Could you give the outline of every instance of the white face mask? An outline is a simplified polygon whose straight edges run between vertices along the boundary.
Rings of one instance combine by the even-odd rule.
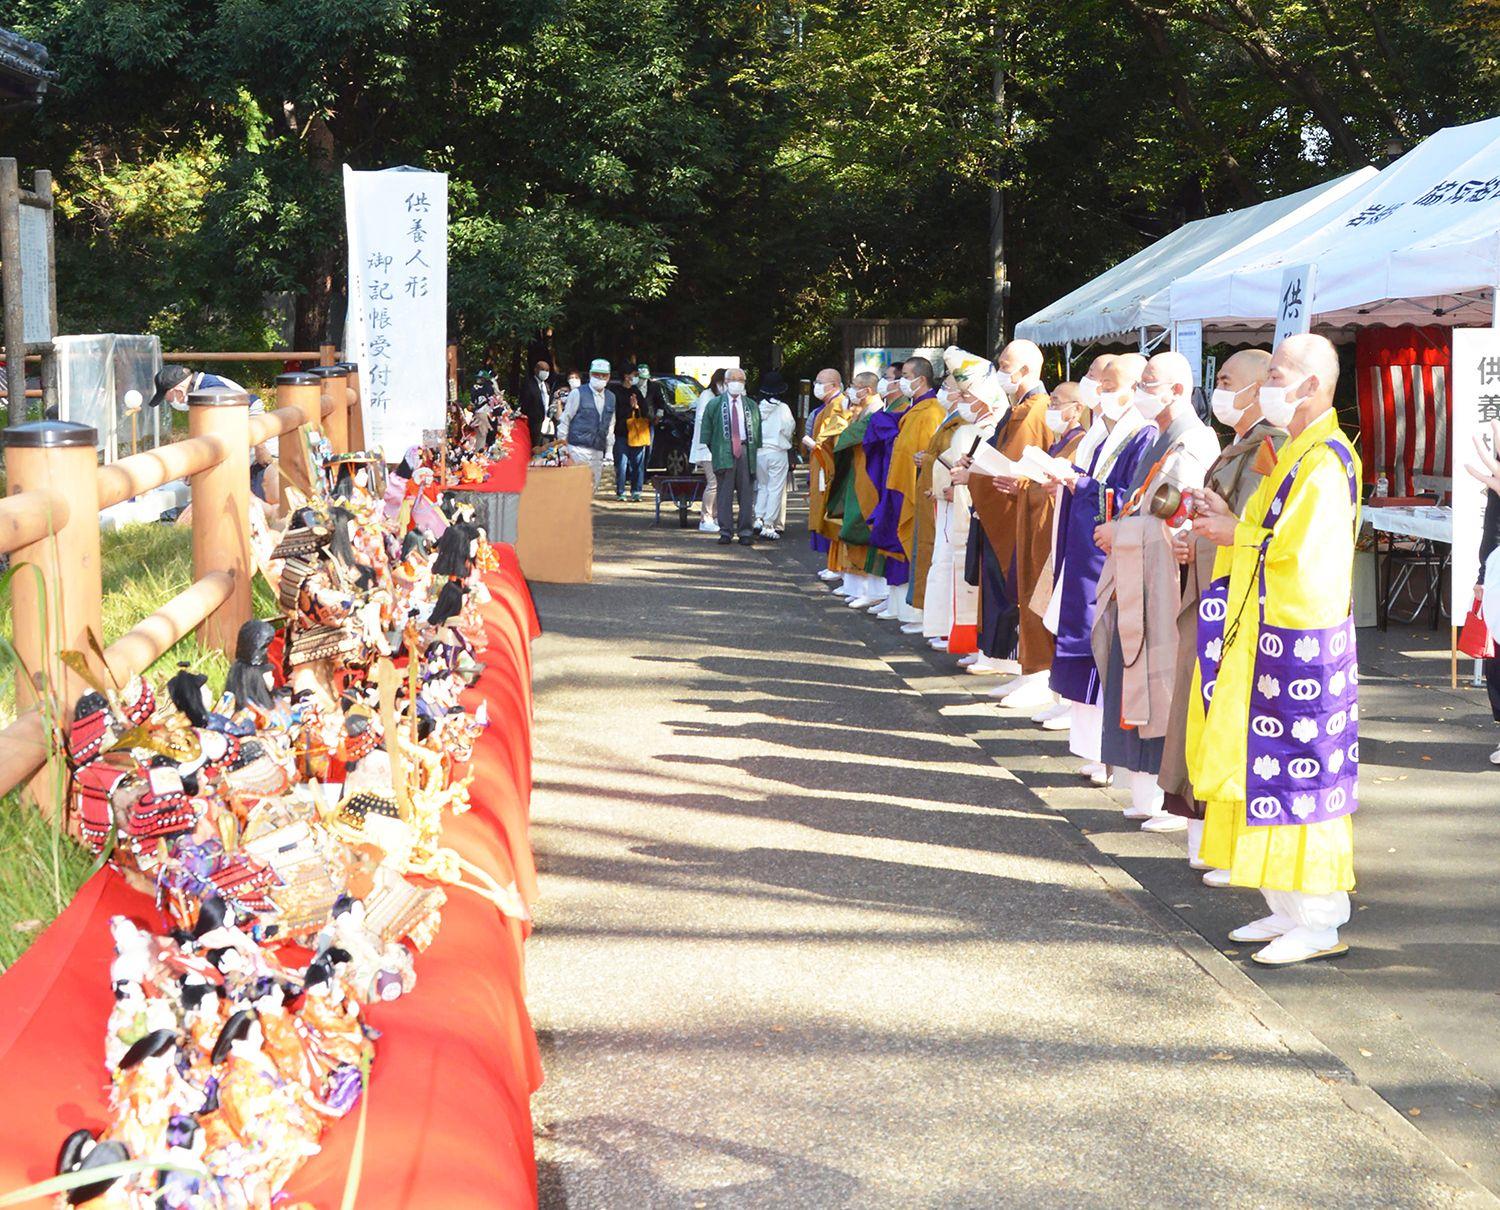
[[[726,392],[733,397],[738,397],[743,395],[745,390],[745,382],[737,380],[731,380],[726,383]]]
[[[967,423],[975,423],[977,419],[977,414],[973,404],[967,400],[960,400],[957,405],[957,410],[960,417]]]
[[[1067,431],[1068,426],[1062,412],[1049,408],[1044,415],[1044,420],[1049,431],[1054,435],[1060,436]]]
[[[1079,384],[1080,401],[1086,406],[1091,408],[1098,406],[1100,397],[1099,384],[1096,379],[1085,377]]]
[[[601,392],[607,387],[608,381],[607,377],[597,376],[591,376],[590,382],[594,389]]]
[[[823,402],[827,397],[827,385],[823,382],[816,382],[813,387],[813,393],[816,399]]]
[[[1263,418],[1276,427],[1285,429],[1294,416],[1300,401],[1288,400],[1288,388],[1263,385],[1260,389],[1259,398]]]
[[[1013,391],[1015,387],[1015,382],[1013,377],[1010,373],[1000,369],[996,369],[994,373],[1001,386],[1002,389],[1008,393]]]
[[[1235,428],[1248,407],[1236,407],[1237,392],[1222,388],[1216,388],[1211,397],[1211,407],[1214,417],[1227,427]]]
[[[914,391],[914,386],[911,379],[903,375],[898,381],[898,386],[900,393],[909,397],[913,395]]]
[[[541,369],[536,372],[538,380],[545,382],[550,378],[550,371],[545,369]]]
[[[1107,396],[1100,395],[1099,406],[1106,418],[1111,421],[1117,421],[1126,415],[1131,405],[1129,399],[1122,397],[1122,392]]]
[[[639,374],[639,382],[643,385],[650,381],[650,373],[642,370]]]
[[[1142,416],[1149,420],[1155,420],[1165,408],[1166,404],[1165,399],[1154,395],[1142,386],[1136,386],[1133,395],[1133,403]]]
[[[942,406],[948,407],[950,403],[950,392],[946,387],[942,387],[937,390],[936,395],[937,399]]]
[[[570,387],[575,389],[580,386],[581,380],[575,376],[571,376],[568,380]]]

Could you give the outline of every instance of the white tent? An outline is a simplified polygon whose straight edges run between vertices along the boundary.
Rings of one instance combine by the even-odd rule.
[[[1438,132],[1337,203],[1277,233],[1270,232],[1182,276],[1169,292],[1172,321],[1202,320],[1209,330],[1268,329],[1277,310],[1283,273],[1287,267],[1314,265],[1312,308],[1314,326],[1331,327],[1360,324],[1483,324],[1490,319],[1494,288],[1500,285],[1500,122],[1499,118]]]
[[[1375,168],[1367,168],[1321,185],[1244,209],[1188,223],[1018,324],[1015,335],[1042,344],[1084,343],[1129,333],[1164,329],[1170,325],[1169,294],[1173,281],[1253,238],[1268,233],[1283,232],[1376,176]]]

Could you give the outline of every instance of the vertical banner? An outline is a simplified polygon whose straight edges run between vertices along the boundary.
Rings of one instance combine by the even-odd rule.
[[[1467,615],[1474,587],[1481,575],[1478,556],[1487,489],[1464,469],[1476,461],[1475,441],[1495,452],[1489,422],[1500,419],[1500,329],[1461,328],[1453,330],[1451,389],[1453,451],[1452,468],[1453,542],[1452,546],[1450,614],[1456,624]]]
[[[1273,349],[1289,336],[1310,332],[1315,289],[1316,269],[1314,263],[1286,268],[1283,275],[1278,303],[1278,310]]]
[[[382,450],[388,462],[399,461],[408,447],[422,444],[424,432],[446,428],[447,175],[398,167],[380,171],[355,171],[344,165],[344,179],[349,256],[346,355],[359,366],[368,447]]]
[[[1194,387],[1207,389],[1203,376],[1203,326],[1200,320],[1176,322],[1173,326],[1173,348],[1184,355],[1192,368]]]

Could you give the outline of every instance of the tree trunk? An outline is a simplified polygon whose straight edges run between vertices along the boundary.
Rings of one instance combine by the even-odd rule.
[[[305,270],[296,299],[294,338],[297,348],[315,348],[331,338],[334,303],[339,295],[340,244],[336,241],[328,241],[314,251]],[[333,132],[322,114],[315,114],[308,120],[305,135],[311,167],[319,174],[336,180],[339,175],[339,163]]]
[[[1004,234],[1005,206],[1004,192],[1000,182],[1000,166],[998,162],[992,166],[989,243],[991,279],[987,321],[986,352],[992,358],[997,355],[1004,342],[1006,277]],[[997,21],[995,43],[997,56],[992,78],[992,96],[994,120],[997,133],[1003,141],[1005,134],[1005,87],[1004,50]]]

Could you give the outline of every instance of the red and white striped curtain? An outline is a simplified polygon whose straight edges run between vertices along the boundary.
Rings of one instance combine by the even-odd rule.
[[[1452,457],[1448,381],[1451,364],[1451,328],[1405,325],[1397,327],[1371,327],[1358,332],[1356,348],[1357,384],[1364,482],[1373,485],[1382,469],[1389,476],[1391,496],[1400,497],[1414,494],[1413,475],[1449,477]]]

